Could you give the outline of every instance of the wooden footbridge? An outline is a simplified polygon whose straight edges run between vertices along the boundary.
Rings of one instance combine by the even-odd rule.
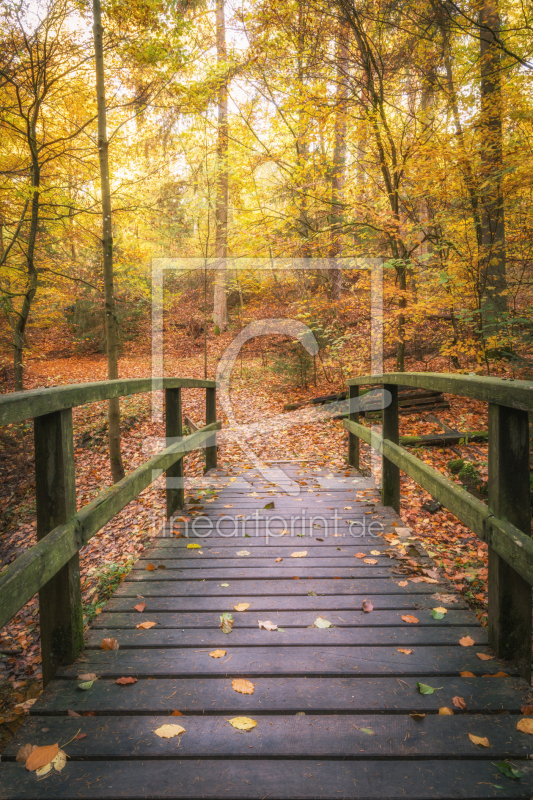
[[[155,798],[230,798],[284,800],[291,798],[358,798],[377,799],[528,798],[533,797],[533,738],[521,709],[531,703],[531,593],[533,558],[530,524],[528,411],[533,410],[533,383],[425,373],[360,377],[350,382],[348,468],[336,473],[308,465],[279,463],[266,470],[234,467],[225,472],[216,469],[215,384],[165,378],[167,449],[76,513],[71,408],[76,405],[152,389],[149,381],[114,381],[0,397],[0,425],[34,417],[39,542],[0,574],[0,626],[39,590],[45,689],[24,725],[3,753],[0,768],[0,800]],[[398,383],[483,399],[489,403],[489,503],[483,504],[398,446]],[[166,472],[168,523],[111,599],[83,643],[78,558],[79,548],[162,471]],[[460,597],[453,592],[398,517],[400,469],[412,477],[489,544],[489,627],[484,629]],[[206,468],[215,493],[195,517],[175,518],[184,502],[181,482],[183,454],[196,447],[206,447]],[[181,439],[181,387],[206,388],[206,427]],[[58,745],[69,755],[65,766],[38,773],[15,759],[22,745]],[[382,437],[360,422],[359,386],[381,385]],[[368,442],[384,456],[381,499],[371,481],[358,471],[359,438]],[[78,676],[92,673],[98,677],[90,686]],[[118,643],[118,649],[102,650],[102,640]],[[406,558],[416,579],[401,571]]]

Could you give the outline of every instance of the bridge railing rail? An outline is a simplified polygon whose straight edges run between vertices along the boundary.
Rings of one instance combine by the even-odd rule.
[[[0,426],[33,419],[35,446],[35,486],[38,542],[0,572],[0,630],[38,591],[43,679],[45,685],[51,680],[59,667],[74,662],[84,645],[79,550],[132,500],[162,474],[166,474],[166,512],[169,519],[184,505],[183,472],[183,457],[193,449],[206,448],[206,471],[217,466],[216,432],[221,426],[216,420],[216,382],[196,379],[162,378],[115,380],[63,386],[0,395]],[[100,492],[92,502],[77,510],[72,412],[73,407],[139,393],[146,393],[164,389],[166,447],[114,485]],[[183,438],[181,388],[200,388],[206,390],[206,426]]]
[[[434,373],[387,373],[357,377],[348,381],[350,404],[349,418],[343,422],[348,434],[348,461],[359,469],[359,442],[361,438],[382,454],[382,502],[400,512],[400,471],[406,474],[427,491],[488,545],[488,621],[489,641],[498,655],[516,662],[523,677],[529,682],[531,678],[532,600],[533,568],[533,542],[531,538],[531,497],[529,451],[529,413],[533,412],[533,382],[507,379]],[[488,430],[488,500],[486,504],[399,445],[399,422],[398,389],[399,385],[438,391],[488,402],[489,425]],[[380,385],[391,394],[383,397],[382,435],[361,424],[357,401],[360,387]]]

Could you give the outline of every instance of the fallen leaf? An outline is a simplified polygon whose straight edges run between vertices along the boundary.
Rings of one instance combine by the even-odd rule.
[[[291,552],[291,557],[295,558],[299,558],[307,556],[307,551],[296,551],[292,553]]]
[[[461,677],[476,677],[475,674],[469,671],[463,671],[459,673]]]
[[[359,559],[365,558],[366,554],[367,553],[361,552],[357,553],[353,556]]]
[[[155,626],[157,623],[153,621],[149,621],[147,620],[148,621],[143,621],[143,622],[136,625],[137,630],[138,629],[143,629],[147,630]]]
[[[509,677],[509,674],[502,671],[498,671],[497,673],[491,674],[486,674],[481,677]]]
[[[103,650],[119,650],[119,645],[115,638],[104,638],[101,643],[100,648]]]
[[[533,705],[526,705],[521,708],[521,713],[524,715],[533,715]]]
[[[94,681],[90,680],[90,681],[83,682],[79,684],[77,688],[86,691],[90,690],[92,688]]]
[[[375,735],[374,731],[370,728],[369,727],[365,727],[363,728],[359,728],[359,730],[367,735]]]
[[[448,707],[441,707],[443,708],[439,708],[438,713],[440,715],[454,715],[454,711],[450,708]]]
[[[71,717],[80,717],[81,715],[81,714],[70,709],[67,709],[67,715]]]
[[[51,745],[36,747],[27,757],[25,766],[28,771],[35,771],[51,763],[58,753],[59,749],[59,745],[57,743]]]
[[[97,680],[97,675],[94,673],[87,673],[79,675],[78,674],[77,680],[80,681],[93,681]]]
[[[19,762],[25,763],[33,751],[37,749],[37,745],[26,744],[19,748],[16,755],[16,761]]]
[[[263,508],[263,509],[268,510],[274,509],[275,507],[275,503],[273,502],[268,502]]]
[[[221,649],[217,649],[209,653],[209,656],[215,658],[220,658],[226,655],[226,651]]]
[[[414,650],[410,649],[398,648],[397,651],[403,654],[408,655],[412,654]]]
[[[367,613],[373,611],[374,607],[371,601],[364,600],[362,604],[362,610]]]
[[[268,631],[273,631],[277,630],[278,626],[270,621],[264,621],[258,620],[258,624],[260,629],[264,629]]]
[[[247,550],[241,550],[237,552],[236,555],[240,557],[243,557],[251,555],[251,552]]]
[[[281,557],[279,557],[275,559],[275,562],[279,562],[283,561],[283,558]]]
[[[227,504],[222,507],[224,508],[232,508],[234,507],[233,504]]]
[[[61,772],[65,766],[67,761],[67,755],[63,750],[59,749],[57,754],[52,761],[53,766],[57,772]]]
[[[290,531],[286,528],[279,531],[279,536],[290,535]]]
[[[252,730],[253,728],[257,726],[257,721],[251,719],[247,717],[237,717],[229,720],[230,724],[235,728],[239,730],[248,731]]]
[[[238,611],[239,612],[243,612],[247,610],[250,606],[250,603],[241,602],[234,606],[233,605],[234,610]]]
[[[80,733],[75,736],[74,737],[73,741],[78,741],[83,739],[87,737],[87,734],[83,733]]]
[[[183,716],[183,713],[177,710],[174,710],[170,716]]]
[[[154,731],[155,734],[162,738],[170,739],[175,737],[185,732],[185,730],[182,726],[174,724],[165,724]]]
[[[435,609],[432,609],[431,614],[431,615],[434,619],[439,620],[444,618],[444,613],[440,612]]]
[[[490,745],[487,737],[480,737],[475,735],[471,733],[468,733],[468,735],[473,744],[486,747],[490,747]]]
[[[236,692],[244,694],[253,694],[255,688],[253,683],[245,679],[232,679],[232,687]]]
[[[201,545],[197,543],[190,543],[187,545],[187,549],[201,549]]]
[[[463,697],[455,696],[452,700],[453,705],[461,709],[466,709],[466,703]]]
[[[146,606],[146,603],[140,603],[135,606],[134,605],[134,609],[141,613],[145,610]]]
[[[148,565],[147,563],[146,570],[149,571],[153,571],[157,568],[153,564],[149,563]]]
[[[39,779],[43,777],[52,771],[53,767],[53,763],[49,761],[49,763],[40,768],[38,768],[35,772],[36,775]]]
[[[376,559],[365,558],[364,561],[364,563],[374,565],[378,563]]]
[[[411,615],[402,615],[401,618],[403,621],[411,624],[415,624],[419,623],[419,619]]]
[[[381,555],[381,551],[377,550],[372,550],[371,553],[371,555],[377,556]]]
[[[447,614],[447,609],[443,607],[437,607],[433,609],[436,612],[444,615]]]
[[[224,588],[228,588],[229,586],[229,584],[227,583],[222,583],[220,586]]]
[[[434,688],[422,683],[418,682],[417,681],[416,686],[420,693],[424,695],[428,695],[432,694],[437,690],[444,688],[442,687],[438,687]]]
[[[318,616],[315,620],[312,627],[315,627],[321,629],[325,629],[333,627],[331,622],[320,616]]]
[[[492,656],[489,655],[484,653],[479,653],[480,652],[476,653],[476,655],[480,660],[485,661],[492,660]]]
[[[225,613],[220,616],[220,626],[223,633],[228,634],[231,632],[234,622],[232,615],[229,613]]]
[[[533,734],[533,719],[526,716],[518,721],[517,726],[516,725],[517,730],[527,734]]]
[[[515,768],[508,764],[504,761],[500,761],[497,765],[499,771],[507,777],[518,780],[523,777],[523,772]]]
[[[115,681],[116,684],[123,685],[127,685],[136,683],[138,679],[133,677],[121,677]]]
[[[474,645],[475,643],[473,639],[468,635],[464,637],[463,637],[459,640],[459,644],[464,647],[468,647]]]
[[[399,583],[398,581],[398,586],[403,588],[404,587],[408,586],[408,581],[400,581]]]
[[[422,721],[425,717],[425,715],[426,714],[422,713],[415,712],[410,714],[411,719],[412,719],[417,722],[418,722]]]

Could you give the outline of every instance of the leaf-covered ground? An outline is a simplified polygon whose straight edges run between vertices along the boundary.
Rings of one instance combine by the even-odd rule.
[[[284,384],[277,375],[265,368],[264,352],[252,349],[234,370],[231,396],[236,423],[261,423],[246,432],[246,443],[262,460],[296,460],[335,467],[344,465],[348,440],[339,420],[309,422],[309,408],[296,417],[283,411],[283,404],[342,389],[340,377],[333,385],[319,371],[316,382],[304,389]],[[84,609],[88,625],[161,525],[164,518],[164,487],[161,479],[146,490],[84,547],[80,553]],[[405,476],[402,480],[402,516],[465,598],[471,603],[482,621],[486,615],[487,589],[487,547],[444,509],[432,513],[423,507],[430,497]],[[0,444],[3,451],[0,492],[3,527],[0,543],[0,562],[4,568],[36,541],[32,425],[26,424],[2,429]],[[0,677],[2,692],[0,712],[0,747],[9,739],[30,707],[27,703],[41,692],[38,600],[35,596],[0,633]],[[106,407],[103,402],[73,410],[78,507],[86,504],[111,482],[106,449]],[[124,462],[127,472],[147,459],[150,446],[164,434],[161,422],[153,419],[150,395],[134,395],[121,400]],[[27,388],[106,379],[106,361],[102,355],[49,357],[30,363],[27,374]],[[428,448],[415,451],[420,458],[456,480],[467,481],[470,489],[482,497],[487,473],[487,449],[482,444],[443,449]],[[487,428],[486,408],[483,404],[449,396],[450,409],[440,409],[434,414],[444,423],[461,430],[482,430]],[[167,374],[203,378],[203,353],[200,347],[175,341],[167,362]],[[129,354],[120,359],[120,377],[142,377],[150,375],[150,356]],[[439,432],[439,424],[423,414],[401,416],[401,433],[422,434]],[[198,425],[205,419],[203,390],[183,390],[184,414]],[[249,460],[236,440],[222,444],[218,462],[225,466]],[[204,454],[198,451],[186,457],[185,474],[192,478],[202,476]],[[207,375],[214,376],[218,352],[225,346],[224,336],[211,347]],[[379,476],[379,464],[363,444],[363,467]],[[448,463],[461,457],[469,468],[459,476],[451,474]],[[219,408],[219,415],[225,424],[228,420]]]

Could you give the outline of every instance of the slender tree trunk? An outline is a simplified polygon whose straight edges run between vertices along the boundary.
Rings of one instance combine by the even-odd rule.
[[[217,165],[215,224],[215,254],[217,261],[217,266],[215,278],[213,319],[215,327],[215,332],[226,330],[228,323],[227,298],[227,271],[228,211],[228,91],[227,78],[220,82],[218,93]],[[227,69],[227,52],[225,30],[224,0],[216,0],[216,32],[217,66],[219,72]]]
[[[300,235],[302,242],[300,250],[302,258],[311,258],[311,249],[309,241],[309,201],[308,197],[309,151],[309,143],[308,139],[306,101],[304,89],[304,84],[306,76],[306,15],[305,0],[298,0],[297,61],[298,125],[296,146],[297,154],[297,175],[296,179],[298,200],[298,211]],[[317,285],[311,276],[311,287]]]
[[[105,303],[105,323],[108,367],[108,380],[118,379],[118,334],[114,295],[112,217],[106,115],[103,45],[103,33],[100,0],[93,0],[94,23],[93,27],[95,58],[98,123],[98,145],[101,187],[102,213],[102,245]],[[108,400],[108,433],[110,464],[113,482],[116,483],[124,477],[124,469],[121,455],[120,432],[120,406],[118,397]]]
[[[500,32],[499,0],[484,0],[479,7],[481,92],[481,122],[480,126],[481,140],[480,194],[482,239],[481,277],[483,322],[485,330],[495,322],[497,315],[507,310],[506,258],[504,206],[501,182],[503,163],[502,103],[501,78],[501,53],[493,37]]]
[[[342,287],[342,272],[335,260],[343,254],[342,231],[344,191],[346,160],[346,138],[347,124],[346,111],[347,89],[346,73],[348,65],[348,50],[347,46],[348,26],[345,22],[341,22],[338,27],[336,49],[337,74],[335,123],[334,128],[334,148],[331,181],[331,223],[330,246],[329,250],[330,262],[329,276],[332,295],[335,300],[340,299]]]

